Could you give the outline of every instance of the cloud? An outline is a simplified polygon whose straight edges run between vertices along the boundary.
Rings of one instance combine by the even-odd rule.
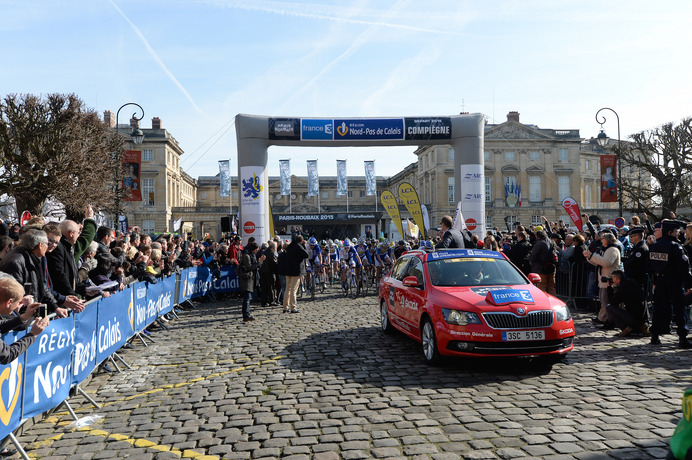
[[[140,39],[143,42],[149,53],[154,59],[159,66],[166,74],[169,78],[180,90],[185,96],[196,110],[202,115],[207,116],[205,112],[200,108],[186,89],[176,78],[163,62],[139,29],[124,13],[117,5],[114,0],[109,0],[112,5],[131,27]]]

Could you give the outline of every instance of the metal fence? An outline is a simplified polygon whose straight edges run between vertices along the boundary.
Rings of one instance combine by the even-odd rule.
[[[588,293],[589,276],[592,271],[592,265],[585,261],[581,262],[573,263],[568,264],[568,270],[557,269],[555,280],[555,285],[557,297],[561,298],[570,308],[585,309],[592,297]]]

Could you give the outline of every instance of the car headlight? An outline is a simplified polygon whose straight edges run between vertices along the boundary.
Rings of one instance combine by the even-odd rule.
[[[571,319],[571,314],[567,306],[565,305],[560,305],[562,306],[558,306],[554,307],[556,315],[556,321],[567,321]]]
[[[452,309],[443,308],[442,312],[446,321],[451,324],[465,326],[469,324],[481,324],[479,316],[475,313]]]

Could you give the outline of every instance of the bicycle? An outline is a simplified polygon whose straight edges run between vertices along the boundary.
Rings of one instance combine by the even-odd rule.
[[[346,280],[347,285],[346,294],[354,300],[358,295],[359,291],[356,272],[355,271],[355,267],[351,266],[347,274],[347,282]]]

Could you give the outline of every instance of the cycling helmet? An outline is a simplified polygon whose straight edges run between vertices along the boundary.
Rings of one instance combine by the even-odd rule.
[[[428,249],[432,249],[432,242],[430,240],[426,240],[425,243],[425,248]]]
[[[317,243],[317,241],[315,237],[310,237],[308,241],[308,244],[312,245],[316,245]]]
[[[321,246],[326,246],[327,244],[326,240],[321,240],[320,243]]]
[[[343,245],[345,247],[350,247],[351,245],[351,243],[348,238],[344,240]]]
[[[331,239],[329,239],[328,241],[328,245],[329,243],[330,245],[334,243],[335,242]]]

